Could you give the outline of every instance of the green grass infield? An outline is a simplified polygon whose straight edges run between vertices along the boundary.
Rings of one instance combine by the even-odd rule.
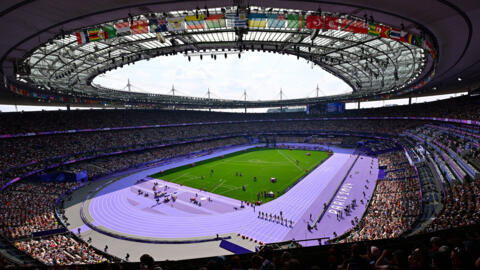
[[[280,196],[292,185],[329,157],[329,153],[322,151],[261,148],[253,148],[202,161],[160,172],[151,176],[152,177],[233,198],[244,201],[254,202],[258,200],[264,203]],[[274,192],[274,198],[262,196],[264,193]],[[271,178],[276,178],[276,182],[272,183]]]

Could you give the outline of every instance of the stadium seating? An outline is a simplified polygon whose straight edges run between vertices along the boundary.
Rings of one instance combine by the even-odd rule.
[[[0,114],[0,120],[3,124],[0,128],[0,134],[13,134],[33,132],[80,129],[99,128],[126,127],[162,124],[189,123],[220,121],[235,121],[292,118],[305,118],[317,116],[337,117],[392,116],[435,117],[444,118],[459,119],[480,120],[480,106],[478,97],[462,97],[428,103],[370,109],[348,110],[343,115],[327,115],[322,111],[311,110],[312,114],[309,116],[302,113],[292,113],[280,114],[276,113],[260,114],[250,114],[198,112],[180,111],[142,110],[104,110],[100,113],[88,110],[51,112],[51,111],[40,112],[8,113]]]
[[[346,235],[339,237],[338,241],[343,242],[347,242],[367,240],[372,240],[398,237],[410,229],[420,214],[420,200],[419,183],[416,175],[413,175],[410,170],[404,168],[406,159],[404,153],[399,151],[379,155],[379,164],[380,168],[385,167],[389,170],[395,172],[402,171],[392,175],[388,173],[386,178],[378,181],[372,199],[370,200],[367,212],[360,222],[349,232]]]
[[[417,228],[425,233],[480,224],[480,188],[478,183],[480,167],[480,129],[476,126],[421,120],[312,120],[301,114],[267,114],[263,115],[176,111],[83,111],[0,114],[0,134],[27,134],[23,136],[0,139],[0,148],[4,154],[0,157],[0,180],[2,186],[12,180],[27,178],[5,188],[0,194],[0,234],[19,249],[46,264],[60,264],[97,263],[116,259],[90,247],[69,233],[31,239],[32,233],[47,231],[62,228],[54,213],[58,196],[79,185],[71,183],[34,183],[27,181],[32,172],[70,171],[75,173],[87,170],[90,180],[117,172],[141,166],[155,166],[156,162],[188,154],[197,151],[250,143],[253,137],[264,134],[275,135],[278,143],[287,142],[342,144],[345,134],[339,136],[341,132],[351,134],[345,138],[355,138],[362,136],[382,136],[394,140],[365,139],[361,149],[371,155],[378,156],[380,167],[385,175],[379,180],[365,215],[352,230],[331,242],[339,243],[394,238],[410,233]],[[460,98],[453,101],[392,108],[373,109],[348,112],[344,116],[434,116],[464,119],[480,120],[480,107],[475,100]],[[85,131],[45,135],[33,133],[41,131],[61,131],[93,128],[111,128],[107,130],[92,132]],[[175,124],[167,127],[129,128],[135,125]],[[461,106],[467,106],[470,113],[466,114],[465,109],[457,110]],[[258,122],[258,120],[277,120],[273,122]],[[241,123],[229,123],[225,121],[246,121]],[[470,264],[477,255],[471,254]],[[292,122],[288,118],[303,119]],[[199,122],[218,122],[205,124]]]

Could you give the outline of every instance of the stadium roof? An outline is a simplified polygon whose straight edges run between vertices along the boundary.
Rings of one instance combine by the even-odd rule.
[[[480,39],[480,4],[476,1],[440,1],[426,0],[421,2],[408,0],[394,2],[376,1],[203,1],[199,7],[199,1],[100,1],[1,1],[0,6],[0,23],[4,37],[0,43],[1,69],[8,79],[24,82],[15,87],[16,94],[21,86],[31,89],[40,88],[42,93],[110,100],[196,107],[256,107],[309,104],[329,100],[349,100],[391,98],[400,95],[415,95],[427,92],[463,91],[462,86],[473,88],[480,79]],[[97,75],[128,63],[172,53],[193,54],[208,54],[240,53],[247,50],[260,50],[297,55],[315,63],[347,82],[354,90],[352,94],[318,98],[262,102],[219,100],[123,92],[91,85],[91,81]],[[253,24],[247,27],[226,24],[211,28],[203,21],[203,26],[195,29],[168,29],[159,33],[148,31],[81,44],[75,34],[98,28],[103,29],[125,21],[129,24],[145,20],[160,20],[190,16],[195,20],[208,15],[240,15],[244,13],[257,15],[265,24]],[[271,16],[286,16],[294,14],[311,16],[322,15],[322,19],[341,18],[336,29],[308,27],[291,27],[286,21],[280,26],[269,24]],[[373,32],[384,29],[397,30],[421,39],[415,43],[415,38],[401,42],[390,36],[360,31],[347,31],[351,24],[341,25],[349,20],[376,24]],[[16,96],[3,98],[7,103],[22,103]],[[77,100],[62,99],[69,102]]]

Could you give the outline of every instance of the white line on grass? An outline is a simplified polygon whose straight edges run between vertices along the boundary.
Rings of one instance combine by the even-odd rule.
[[[222,186],[222,184],[224,180],[223,179],[219,179],[218,183],[217,184],[210,192],[213,193],[215,189],[216,190],[218,187]]]
[[[233,189],[234,188],[239,188],[239,187],[231,185],[226,184],[222,184],[222,187],[227,188]]]
[[[228,189],[222,192],[216,193],[220,195],[227,193],[228,192],[229,192],[241,189],[241,187],[235,187]]]
[[[293,161],[287,156],[282,152],[277,149],[277,152],[283,156],[284,157],[295,166],[300,170],[304,171],[303,170],[302,168],[301,168]]]
[[[178,179],[183,177],[184,176],[190,174],[187,172],[180,175],[181,176],[176,177],[171,180],[172,182]]]

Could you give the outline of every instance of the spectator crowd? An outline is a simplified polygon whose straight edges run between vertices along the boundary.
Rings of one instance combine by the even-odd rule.
[[[425,130],[426,121],[359,120],[355,121],[335,120],[322,121],[306,119],[305,115],[299,113],[285,114],[239,114],[179,111],[154,111],[106,110],[102,111],[83,111],[0,114],[0,134],[11,134],[58,130],[116,127],[127,127],[145,125],[297,118],[299,121],[223,123],[138,129],[115,130],[47,135],[0,139],[0,184],[33,171],[57,164],[102,154],[106,156],[62,166],[57,170],[77,172],[86,170],[91,179],[150,162],[159,162],[198,151],[217,148],[227,145],[249,144],[251,136],[264,133],[300,132],[353,132],[396,136],[406,130],[416,130],[421,136],[433,136],[437,134]],[[20,181],[0,192],[0,235],[14,242],[16,247],[47,264],[57,264],[100,263],[108,260],[85,243],[65,234],[36,239],[31,238],[32,233],[61,228],[54,214],[56,199],[63,193],[79,185],[75,183],[37,183]],[[348,242],[399,237],[411,229],[421,212],[419,183],[416,171],[409,163],[404,151],[388,151],[396,145],[387,143],[371,146],[371,151],[386,152],[379,155],[379,164],[387,172],[385,180],[378,181],[365,215],[352,230],[338,238],[336,242]],[[460,179],[446,185],[445,209],[424,231],[429,232],[471,225],[480,223],[480,188],[476,179]],[[439,102],[429,111],[418,105],[409,107],[387,108],[349,112],[341,116],[429,116],[479,120],[480,111],[478,101],[461,98],[451,102]],[[466,138],[442,132],[438,137],[440,142],[456,152],[476,167],[480,153],[473,136]],[[414,259],[405,261],[405,256],[399,254],[396,262],[394,253],[390,261],[377,252],[363,256],[358,248],[353,245],[350,260],[366,260],[371,265],[394,264],[401,260],[400,269],[419,264]],[[273,258],[272,252],[267,250],[252,257],[251,266],[266,269],[270,263],[286,269],[298,269],[299,262],[291,258]],[[341,139],[288,135],[280,136],[278,142],[315,142],[340,144]],[[476,127],[456,125],[448,128],[480,135],[480,130]],[[345,257],[332,264],[341,269],[348,269],[349,259]],[[458,109],[459,103],[472,109],[468,115]],[[423,263],[438,270],[435,260],[437,253],[432,253],[433,263]],[[452,252],[450,264],[455,264],[455,249],[448,249]],[[474,263],[477,254],[469,259],[470,264]],[[185,143],[196,138],[204,140]],[[167,147],[159,147],[165,144],[175,144]],[[112,154],[120,151],[128,151],[122,154]]]
[[[27,253],[41,262],[47,265],[61,265],[84,264],[96,264],[109,261],[105,257],[99,254],[86,243],[78,241],[67,235],[55,235],[43,238],[24,240],[15,242],[15,245],[18,249]]]
[[[408,230],[409,230],[420,214],[420,202],[418,181],[414,179],[406,180],[382,180],[378,181],[375,191],[370,201],[366,214],[354,228],[344,236],[341,242],[349,242],[390,238],[395,238],[400,236]]]
[[[399,116],[426,117],[438,117],[442,118],[475,120],[480,121],[480,97],[460,97],[454,99],[450,99],[422,104],[355,110],[346,110],[342,115],[328,115],[314,107],[311,108],[311,116],[304,113],[252,113],[248,114],[198,111],[146,110],[130,110],[126,109],[104,110],[100,112],[96,110],[61,111],[57,112],[48,111],[42,112],[4,113],[0,114],[0,134],[14,134],[45,131],[54,131],[80,129],[101,128],[124,127],[164,124],[192,123],[221,121],[237,121],[294,118],[301,119],[318,116],[334,118],[338,117]]]
[[[444,204],[444,208],[440,216],[436,217],[430,225],[424,230],[427,232],[432,232],[440,230],[450,229],[460,227],[476,224],[480,224],[480,187],[478,181],[466,181],[463,183],[452,183],[451,186],[447,185],[446,188],[446,198]]]
[[[73,182],[57,183],[20,183],[22,182],[11,185],[0,193],[0,234],[9,239],[17,239],[26,237],[30,237],[32,233],[60,228],[62,226],[56,220],[54,211],[56,199],[63,193],[79,185]]]
[[[256,122],[252,123],[204,125],[112,131],[76,133],[0,139],[0,148],[4,154],[0,158],[0,182],[4,182],[27,173],[57,164],[103,154],[115,153],[121,151],[134,151],[145,148],[154,148],[160,145],[176,143],[201,137],[238,136],[261,134],[267,132],[290,132],[294,131],[309,132],[316,131],[339,132],[353,131],[370,134],[379,132],[393,135],[412,125],[416,126],[422,123],[421,121],[413,123],[408,121],[401,121],[393,123],[389,121],[360,120],[353,123],[342,120],[337,121],[298,121],[293,123],[289,121],[281,122]]]

